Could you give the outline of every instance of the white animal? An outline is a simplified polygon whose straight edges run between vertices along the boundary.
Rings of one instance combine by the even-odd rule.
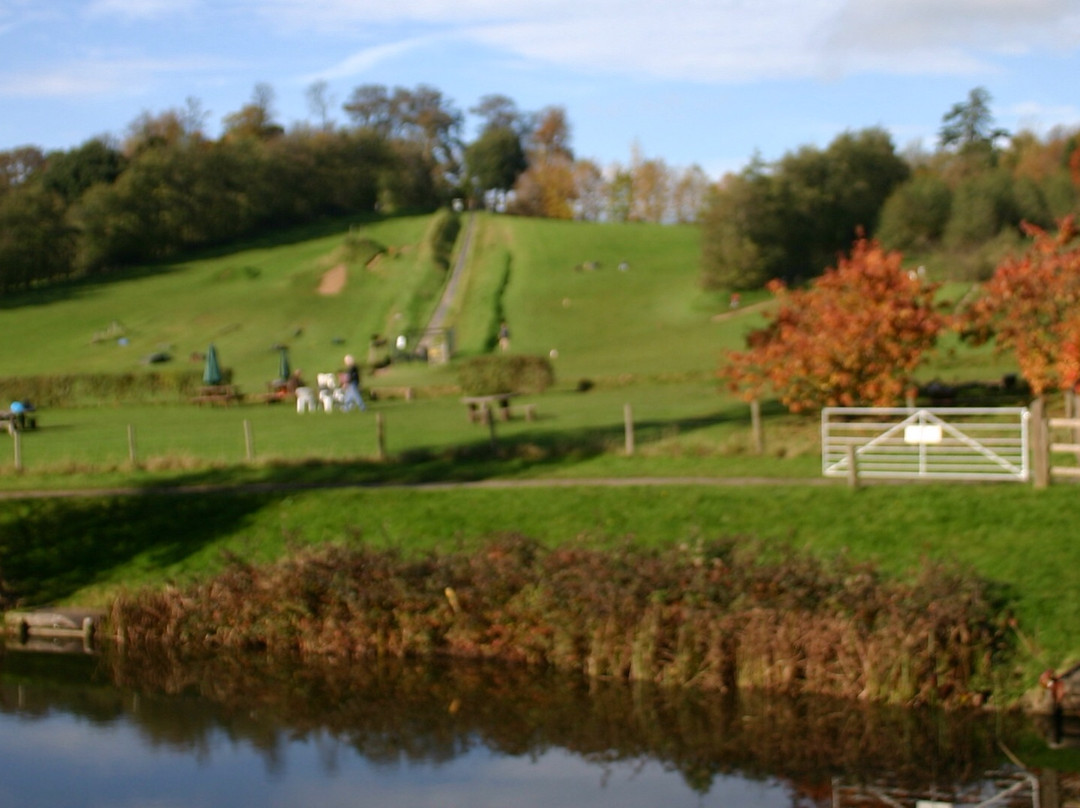
[[[318,393],[319,400],[322,405],[325,412],[332,412],[335,406],[340,408],[344,401],[344,391],[340,388],[336,374],[332,373],[317,373]]]
[[[296,406],[298,414],[307,411],[314,411],[316,407],[314,391],[309,387],[304,386],[296,389]]]

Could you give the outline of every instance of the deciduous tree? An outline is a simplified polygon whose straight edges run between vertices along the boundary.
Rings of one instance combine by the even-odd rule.
[[[913,374],[947,322],[934,303],[935,284],[926,283],[918,274],[903,270],[901,253],[885,251],[877,242],[861,238],[855,242],[851,254],[814,281],[806,290],[789,290],[779,280],[769,283],[779,305],[767,326],[749,334],[746,351],[729,353],[719,373],[734,391],[740,392],[749,400],[770,390],[793,412],[828,406],[895,405],[911,387]]]
[[[1054,389],[1073,390],[1080,384],[1080,243],[1073,218],[1065,218],[1054,233],[1029,225],[1025,228],[1033,240],[1025,253],[1005,259],[984,286],[981,295],[964,313],[962,326],[965,337],[978,344],[994,339],[999,351],[1013,351],[1023,376],[1037,396]]]

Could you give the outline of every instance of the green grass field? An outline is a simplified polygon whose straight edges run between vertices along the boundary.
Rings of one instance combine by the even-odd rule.
[[[40,412],[41,429],[22,435],[23,472],[15,473],[9,445],[0,440],[0,490],[253,484],[291,489],[221,493],[0,501],[0,569],[32,600],[100,601],[121,586],[151,585],[216,571],[226,552],[255,560],[273,558],[297,542],[364,540],[411,550],[468,545],[503,531],[520,531],[549,543],[668,543],[727,537],[756,537],[826,555],[846,550],[901,575],[923,556],[966,564],[1006,588],[1031,646],[1030,669],[1080,659],[1080,644],[1070,633],[1080,617],[1080,597],[1066,577],[1075,564],[1069,485],[1038,492],[1021,485],[889,485],[850,491],[841,484],[821,485],[817,421],[766,405],[766,454],[752,453],[748,410],[715,376],[724,349],[740,347],[747,331],[760,324],[767,293],[744,295],[739,311],[729,311],[726,293],[702,291],[697,285],[698,235],[694,228],[545,221],[477,215],[464,286],[452,316],[460,358],[489,351],[500,315],[510,321],[513,351],[551,355],[558,376],[554,389],[532,398],[539,418],[496,424],[499,452],[490,451],[487,427],[469,423],[458,397],[454,367],[405,362],[366,376],[365,385],[382,392],[413,386],[417,399],[381,396],[366,414],[298,414],[287,404],[202,409],[186,404],[87,406]],[[145,355],[167,349],[177,367],[199,367],[188,358],[214,342],[241,389],[258,394],[277,372],[277,344],[289,345],[292,363],[308,374],[338,368],[346,350],[367,359],[369,338],[419,327],[434,306],[444,274],[421,249],[428,216],[331,224],[223,253],[4,301],[0,340],[27,348],[0,353],[0,375],[139,371]],[[415,483],[598,479],[611,477],[773,477],[775,486],[520,487],[512,490],[400,488]],[[946,337],[921,379],[997,379],[1014,369],[1007,359]],[[393,249],[370,266],[349,265],[344,246],[351,231]],[[319,294],[322,274],[345,262],[347,283],[338,295]],[[634,412],[636,452],[625,457],[624,410]],[[376,414],[382,415],[388,459],[377,462]],[[957,301],[970,287],[943,288],[942,300]],[[113,324],[118,323],[129,344],[120,345]],[[381,488],[319,487],[379,483]]]

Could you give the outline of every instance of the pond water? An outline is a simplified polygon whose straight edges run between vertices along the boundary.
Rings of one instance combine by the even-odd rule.
[[[890,709],[830,700],[760,694],[714,695],[603,683],[502,667],[384,663],[318,668],[281,665],[256,657],[220,657],[198,661],[125,656],[114,652],[75,656],[8,651],[0,653],[0,805],[27,808],[234,806],[582,806],[704,806],[784,808],[977,804],[1053,808],[1076,803],[1080,758],[1075,750],[1051,749],[1040,726],[1020,716]]]

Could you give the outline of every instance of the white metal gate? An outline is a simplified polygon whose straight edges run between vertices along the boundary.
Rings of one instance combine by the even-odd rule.
[[[1027,481],[1029,475],[1029,414],[1026,408],[889,408],[832,407],[822,410],[822,467],[824,476],[908,479],[1003,480]]]

